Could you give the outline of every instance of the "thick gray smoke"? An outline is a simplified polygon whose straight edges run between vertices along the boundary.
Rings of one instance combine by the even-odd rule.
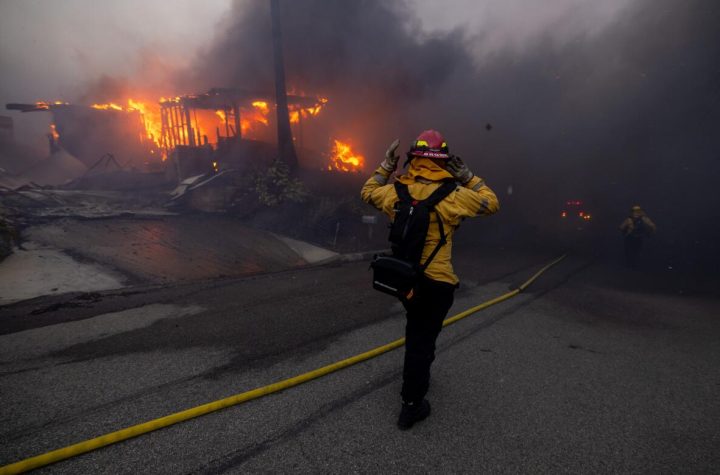
[[[430,123],[419,117],[411,121],[411,110],[421,111],[440,97],[450,78],[459,72],[469,74],[473,71],[472,62],[460,34],[424,38],[418,24],[413,30],[411,11],[406,3],[377,1],[335,2],[312,0],[295,2],[281,2],[285,60],[289,86],[297,92],[325,95],[331,103],[322,116],[331,135],[353,139],[363,151],[377,155],[386,142],[399,133],[406,141],[420,127],[429,127]],[[194,88],[231,84],[252,90],[267,91],[273,88],[272,53],[270,40],[269,1],[236,2],[233,14],[236,21],[229,27],[227,35],[221,38],[201,61],[201,67],[194,68]]]
[[[397,136],[406,144],[420,129],[437,128],[445,134],[451,147],[502,193],[501,197],[517,219],[540,222],[553,219],[565,198],[584,198],[607,229],[614,228],[634,202],[642,203],[659,223],[666,241],[676,249],[692,247],[717,255],[718,224],[707,219],[720,205],[720,195],[715,191],[720,175],[720,38],[720,3],[713,0],[648,0],[635,2],[617,16],[617,20],[591,36],[578,32],[559,42],[550,32],[528,47],[497,49],[480,59],[470,53],[479,49],[473,32],[423,33],[409,4],[376,0],[333,2],[321,0],[281,1],[287,81],[300,92],[324,94],[331,99],[323,120],[329,134],[353,138],[372,163],[381,159],[385,145]],[[267,1],[237,3],[226,31],[193,69],[192,85],[195,89],[225,84],[266,91],[272,87],[269,14]],[[516,193],[506,197],[504,190],[511,184]]]

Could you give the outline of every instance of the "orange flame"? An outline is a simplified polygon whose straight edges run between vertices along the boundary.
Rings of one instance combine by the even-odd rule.
[[[266,101],[253,101],[252,106],[258,109],[263,115],[267,115],[269,112],[269,107]]]
[[[328,101],[328,98],[321,97],[319,100],[319,104],[313,107],[299,108],[289,110],[289,116],[290,122],[294,124],[299,122],[301,118],[305,119],[310,117],[317,116]]]
[[[363,169],[365,160],[364,156],[353,152],[350,144],[334,139],[329,163],[327,169],[344,172],[358,172]]]
[[[106,103],[94,103],[89,106],[97,110],[139,113],[144,129],[141,133],[140,140],[155,145],[150,153],[156,153],[155,146],[160,150],[163,161],[166,157],[167,144],[163,142],[163,123],[162,104],[178,104],[184,99],[178,96],[172,97],[162,97],[158,100],[148,98],[153,96],[141,92],[133,97]],[[207,143],[214,145],[226,136],[238,135],[234,129],[236,124],[232,109],[224,110],[214,110],[192,109],[189,120],[195,144]],[[260,138],[266,133],[271,121],[270,114],[275,106],[259,99],[240,109],[240,133],[243,137]],[[296,106],[289,111],[290,122],[295,124],[306,118],[317,116],[328,101],[328,98],[318,98],[318,102],[311,107],[302,107]],[[339,153],[333,152],[339,161],[333,169],[345,171],[351,171],[362,165],[353,164],[357,158],[353,155],[346,156],[343,152]],[[69,105],[61,101],[36,102],[36,107],[47,110],[56,105]],[[58,131],[52,131],[54,137]],[[338,142],[342,146],[346,146],[342,142]],[[344,159],[351,160],[345,163]]]
[[[123,107],[114,103],[99,104],[95,103],[97,104],[92,104],[90,107],[97,109],[104,110],[111,110],[124,111]]]
[[[136,111],[140,113],[147,136],[140,137],[143,139],[149,139],[159,146],[162,129],[160,109],[157,104],[145,102],[129,98],[125,107],[113,102],[100,104],[101,103],[94,103],[89,107],[100,110],[111,110],[128,112],[132,112]]]
[[[269,107],[266,101],[254,101],[252,104],[254,110],[245,112],[245,117],[242,124],[243,132],[252,128],[252,122],[256,122],[265,126],[269,124],[268,116],[269,114]]]
[[[37,108],[39,109],[46,110],[50,109],[51,106],[68,105],[69,105],[69,103],[61,101],[55,101],[49,102],[43,101],[39,101],[35,103]]]
[[[137,111],[141,114],[147,135],[147,138],[155,142],[155,144],[159,146],[160,139],[162,132],[162,126],[160,110],[159,106],[155,103],[148,103],[139,101],[129,98],[127,111]]]

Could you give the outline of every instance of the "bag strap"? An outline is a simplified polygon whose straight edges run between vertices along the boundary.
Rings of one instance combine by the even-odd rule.
[[[409,192],[407,185],[396,181],[394,184],[395,189],[399,199],[404,202],[412,202],[413,199]]]
[[[455,181],[446,181],[439,187],[427,198],[423,200],[416,200],[411,196],[407,185],[396,181],[394,184],[395,189],[399,199],[404,202],[409,202],[418,201],[418,204],[422,204],[431,209],[456,189],[457,185]]]
[[[440,235],[440,239],[438,243],[428,258],[425,263],[420,266],[421,271],[424,271],[435,257],[439,251],[441,247],[447,243],[443,222],[441,216],[435,211],[437,216],[438,224]]]
[[[436,256],[442,246],[444,246],[447,242],[443,221],[441,216],[434,208],[437,204],[445,198],[457,188],[455,181],[447,181],[439,187],[422,203],[436,213],[440,236],[440,240],[426,261],[420,268],[423,272],[428,267],[431,262]]]
[[[439,187],[426,199],[420,202],[429,208],[432,209],[440,202],[444,199],[457,188],[457,183],[453,180],[454,181],[446,181]]]

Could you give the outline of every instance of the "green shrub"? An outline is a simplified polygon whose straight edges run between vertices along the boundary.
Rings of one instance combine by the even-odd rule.
[[[256,171],[253,178],[254,190],[260,203],[269,207],[273,207],[281,204],[285,202],[303,202],[307,198],[308,194],[302,182],[296,178],[292,176],[288,167],[283,161],[275,160],[266,170]]]

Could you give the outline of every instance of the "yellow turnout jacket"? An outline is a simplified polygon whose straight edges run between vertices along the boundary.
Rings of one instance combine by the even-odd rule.
[[[439,227],[437,221],[438,215],[443,221],[447,242],[439,251],[425,271],[425,275],[431,279],[456,285],[459,281],[452,267],[451,259],[453,234],[463,219],[483,215],[489,215],[498,211],[499,205],[496,195],[479,177],[475,176],[464,186],[458,184],[458,188],[444,199],[435,207],[436,213],[431,213],[429,228],[421,260],[422,264],[433,251],[440,239]],[[380,166],[364,185],[361,191],[362,199],[394,219],[394,206],[399,200],[393,184],[386,184],[391,173]],[[408,183],[408,175],[398,179],[407,184],[410,195],[417,200],[425,199],[442,184],[442,181],[429,180],[421,176],[413,176],[413,181]]]

